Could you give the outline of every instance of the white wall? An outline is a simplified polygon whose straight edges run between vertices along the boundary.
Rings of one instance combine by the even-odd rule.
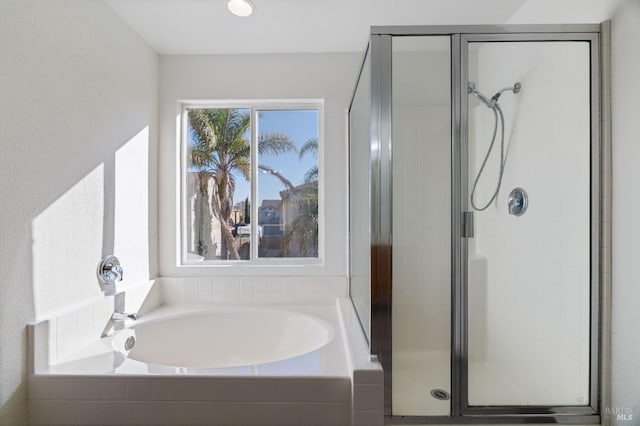
[[[102,2],[79,1],[5,1],[0,4],[0,156],[0,197],[2,203],[0,229],[0,425],[26,424],[26,323],[101,295],[94,271],[102,255],[111,251],[120,256],[128,281],[147,280],[156,269],[155,252],[154,150],[157,113],[158,56]]]
[[[160,242],[160,272],[162,276],[207,275],[218,274],[347,276],[347,174],[346,111],[354,87],[361,54],[298,54],[293,55],[229,55],[207,56],[162,56],[160,63]],[[180,111],[178,101],[183,100],[231,100],[236,99],[272,100],[283,99],[324,99],[325,225],[325,243],[324,264],[320,266],[312,265],[294,268],[254,267],[225,267],[219,268],[177,267],[177,252],[179,245],[177,226],[179,219],[177,211],[179,141],[176,123]]]
[[[640,56],[637,52],[640,41],[640,3],[636,0],[627,0],[612,14],[612,88],[613,186],[612,251],[613,255],[612,348],[612,408],[632,410],[633,421],[618,420],[616,424],[623,425],[640,421],[640,289],[637,267],[640,256],[640,228],[637,223],[640,209],[640,198],[636,195],[640,173],[638,166],[640,159],[640,143],[638,121],[640,114],[640,87],[636,84],[640,71]]]

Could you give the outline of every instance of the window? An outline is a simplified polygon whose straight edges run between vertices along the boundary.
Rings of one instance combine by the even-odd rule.
[[[316,262],[320,256],[320,183],[319,150],[321,142],[322,103],[256,103],[250,104],[185,104],[183,108],[182,165],[182,264],[191,264],[233,262],[272,262],[278,259],[288,259],[284,262]]]

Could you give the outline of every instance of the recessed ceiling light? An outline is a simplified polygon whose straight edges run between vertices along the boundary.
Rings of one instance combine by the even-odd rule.
[[[228,0],[227,6],[230,12],[235,15],[241,17],[247,17],[251,15],[255,9],[255,5],[249,0]]]

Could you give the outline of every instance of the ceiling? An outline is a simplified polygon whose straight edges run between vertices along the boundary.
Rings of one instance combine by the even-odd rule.
[[[106,0],[107,4],[161,55],[181,54],[299,53],[304,52],[361,52],[365,48],[370,25],[394,25],[503,24],[523,21],[533,16],[561,19],[565,22],[579,22],[590,17],[588,11],[612,0],[313,0],[253,0],[257,10],[250,18],[241,18],[231,15],[226,8],[227,0]]]

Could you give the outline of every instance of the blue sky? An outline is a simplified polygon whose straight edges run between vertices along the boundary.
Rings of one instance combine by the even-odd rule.
[[[258,132],[281,132],[292,138],[299,150],[307,140],[317,137],[317,125],[318,115],[316,110],[279,110],[275,111],[261,111],[259,119]],[[317,160],[310,152],[300,159],[298,153],[286,153],[278,155],[264,155],[259,158],[259,163],[268,166],[282,174],[295,185],[303,183],[305,173],[312,167],[317,164]],[[265,199],[280,199],[279,191],[287,188],[275,177],[259,171],[258,180],[258,199],[260,203]]]

